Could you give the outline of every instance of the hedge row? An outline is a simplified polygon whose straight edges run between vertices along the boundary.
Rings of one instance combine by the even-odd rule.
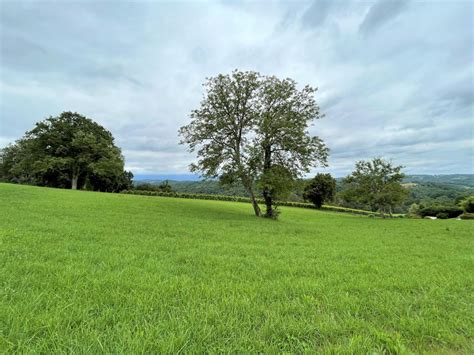
[[[193,199],[210,200],[225,201],[251,203],[249,197],[234,196],[210,194],[196,194],[190,193],[170,192],[135,190],[125,190],[120,193],[127,194],[169,197]],[[342,212],[360,215],[364,215],[373,217],[380,216],[379,213],[368,211],[341,207],[337,206],[323,205],[321,209],[323,210],[337,212]],[[301,202],[296,202],[280,201],[276,203],[279,206],[283,206],[303,208],[316,209],[316,208],[313,204]],[[263,199],[257,199],[257,201],[260,205],[264,203]],[[397,215],[397,217],[401,217],[401,215]]]

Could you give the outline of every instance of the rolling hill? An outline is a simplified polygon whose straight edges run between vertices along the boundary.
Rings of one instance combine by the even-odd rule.
[[[103,353],[303,352],[358,353],[471,353],[473,344],[474,246],[471,221],[445,220],[378,219],[296,208],[282,208],[281,221],[254,218],[249,205],[238,203],[113,194],[0,184],[0,353],[50,353],[54,352]]]

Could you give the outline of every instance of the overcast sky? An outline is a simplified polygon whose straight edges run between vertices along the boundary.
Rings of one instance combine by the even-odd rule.
[[[65,111],[76,111],[99,122],[112,132],[126,159],[126,167],[136,174],[167,174],[186,173],[194,157],[178,144],[177,128],[189,122],[189,112],[198,106],[203,94],[202,84],[206,77],[230,72],[234,69],[255,70],[265,74],[294,78],[301,86],[308,84],[319,88],[316,98],[326,116],[311,127],[311,133],[323,138],[331,150],[329,171],[338,177],[349,173],[357,160],[381,156],[405,165],[408,173],[473,173],[474,81],[474,3],[470,1],[305,1],[185,1],[0,1],[0,37],[1,51],[0,94],[0,148],[20,137],[38,121]]]

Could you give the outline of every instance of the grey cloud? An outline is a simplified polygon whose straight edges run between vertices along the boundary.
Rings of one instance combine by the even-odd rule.
[[[470,107],[471,109],[474,105],[474,83],[472,78],[468,78],[462,80],[447,88],[446,88],[445,92],[440,92],[439,97],[442,101],[447,101],[454,104],[459,107]]]
[[[397,16],[406,6],[408,2],[407,0],[378,0],[378,2],[371,6],[367,14],[364,19],[359,28],[360,32],[364,34],[368,34],[373,31],[374,31],[380,27],[385,23],[391,20]]]
[[[1,2],[0,140],[0,146],[20,136],[37,121],[65,110],[78,111],[98,121],[113,133],[126,158],[126,163],[136,174],[185,173],[194,156],[178,143],[177,128],[189,121],[189,112],[199,104],[203,94],[202,84],[205,77],[228,72],[236,68],[293,78],[300,84],[319,87],[316,98],[326,116],[314,124],[310,131],[324,139],[331,149],[329,171],[339,176],[347,174],[358,160],[380,155],[407,166],[407,171],[420,173],[465,172],[473,155],[472,136],[474,78],[472,33],[473,5],[465,2],[395,4],[384,2],[369,4],[362,2],[233,2],[28,2]],[[361,36],[360,31],[370,31],[371,36]]]
[[[324,24],[331,10],[338,2],[327,0],[315,0],[312,4],[304,13],[301,19],[302,23],[304,27],[311,28],[318,27]]]

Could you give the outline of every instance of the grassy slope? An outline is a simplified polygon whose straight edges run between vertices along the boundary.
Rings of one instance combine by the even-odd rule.
[[[245,204],[71,191],[0,184],[0,353],[15,351],[58,351],[105,352],[238,350],[245,351],[360,351],[473,352],[473,224],[469,221],[445,220],[385,220],[292,208],[282,208],[281,220],[277,222],[252,217],[251,207]]]

